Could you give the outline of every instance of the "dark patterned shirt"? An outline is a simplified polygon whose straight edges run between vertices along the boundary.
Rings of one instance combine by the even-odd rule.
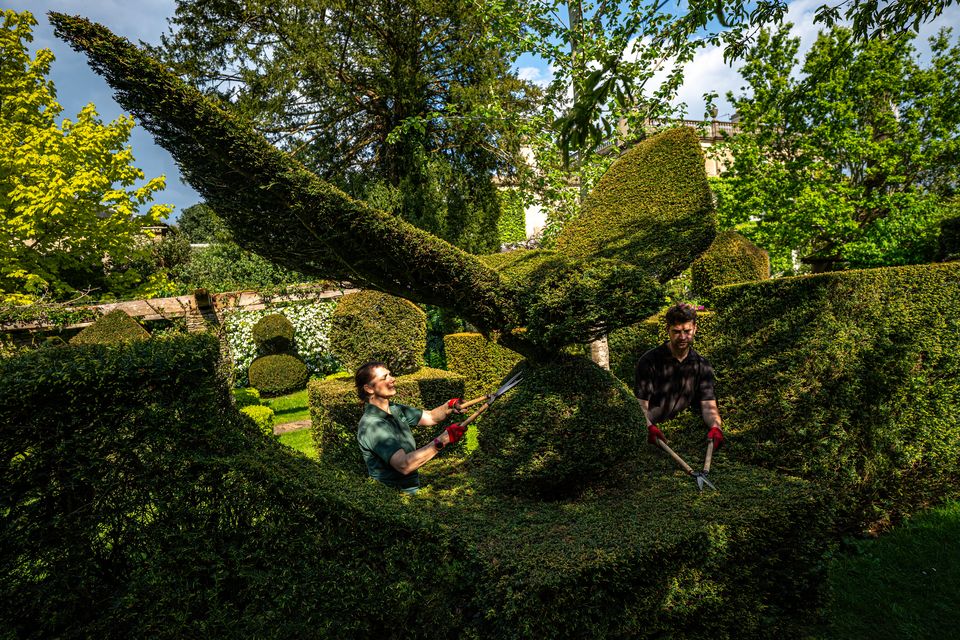
[[[701,402],[716,399],[714,388],[714,371],[709,362],[691,347],[686,358],[681,362],[672,355],[668,342],[648,351],[637,361],[634,391],[638,399],[648,400],[648,414],[651,422],[657,423],[671,419],[688,407],[692,407],[693,411],[699,411]]]

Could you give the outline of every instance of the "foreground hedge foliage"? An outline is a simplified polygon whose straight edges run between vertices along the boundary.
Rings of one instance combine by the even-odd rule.
[[[0,484],[3,501],[0,513],[0,627],[19,638],[233,637],[242,639],[395,637],[430,638],[602,637],[607,638],[747,638],[798,637],[819,602],[827,511],[810,484],[717,460],[715,476],[722,492],[702,495],[666,458],[643,448],[633,482],[581,501],[549,503],[481,494],[467,476],[441,475],[443,459],[432,465],[434,487],[413,498],[315,463],[268,438],[233,410],[213,337],[190,336],[129,346],[42,350],[14,360],[0,360]]]
[[[308,401],[310,409],[312,435],[320,460],[326,464],[366,476],[368,471],[360,453],[356,438],[358,424],[365,406],[359,401],[352,377],[341,379],[311,380],[308,386]],[[419,408],[432,409],[452,398],[464,396],[464,378],[458,374],[425,367],[413,374],[396,377],[396,391],[395,402]],[[418,427],[412,429],[416,442],[420,445],[435,437],[442,427]],[[450,447],[442,455],[458,453],[462,448]]]
[[[122,310],[117,309],[100,317],[91,325],[83,329],[70,340],[70,344],[78,345],[87,344],[108,344],[149,339],[150,335],[138,322]]]

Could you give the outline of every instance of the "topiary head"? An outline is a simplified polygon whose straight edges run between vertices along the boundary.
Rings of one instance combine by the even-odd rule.
[[[475,454],[472,469],[487,490],[511,494],[536,495],[551,499],[569,497],[590,486],[601,484],[616,477],[617,469],[635,458],[643,444],[641,433],[645,421],[639,405],[627,387],[608,372],[587,359],[567,356],[551,363],[539,365],[525,363],[523,382],[492,407],[478,435],[479,451]]]
[[[365,363],[372,361],[382,362],[395,375],[411,374],[424,366],[424,354],[426,350],[426,314],[414,304],[404,299],[375,291],[369,290],[343,296],[331,316],[330,348],[340,362],[349,369],[358,368]]]
[[[278,354],[288,352],[293,348],[294,328],[291,322],[284,316],[280,314],[270,314],[260,319],[252,328],[252,338],[261,352],[267,354]]]

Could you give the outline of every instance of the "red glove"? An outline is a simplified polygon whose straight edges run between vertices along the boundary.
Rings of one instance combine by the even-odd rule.
[[[453,398],[448,400],[447,404],[448,408],[458,413],[463,413],[459,406],[460,401],[461,403],[461,398]]]
[[[658,438],[659,439],[666,440],[661,430],[656,426],[656,425],[652,424],[648,426],[648,443],[655,445]]]
[[[714,424],[710,429],[707,434],[707,439],[712,441],[714,445],[714,451],[719,450],[723,444],[724,438],[723,434],[720,428]]]
[[[452,424],[445,429],[449,437],[449,444],[454,444],[458,441],[463,438],[467,428],[458,424]]]

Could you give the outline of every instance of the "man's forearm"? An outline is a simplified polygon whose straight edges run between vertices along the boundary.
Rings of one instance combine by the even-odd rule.
[[[652,421],[650,418],[649,409],[649,401],[644,399],[639,399],[638,401],[645,417],[648,426],[654,423]]]
[[[722,428],[722,421],[719,412],[718,406],[715,400],[711,400],[709,401],[703,401],[701,404],[702,417],[707,427],[711,427],[715,425],[719,428]]]

